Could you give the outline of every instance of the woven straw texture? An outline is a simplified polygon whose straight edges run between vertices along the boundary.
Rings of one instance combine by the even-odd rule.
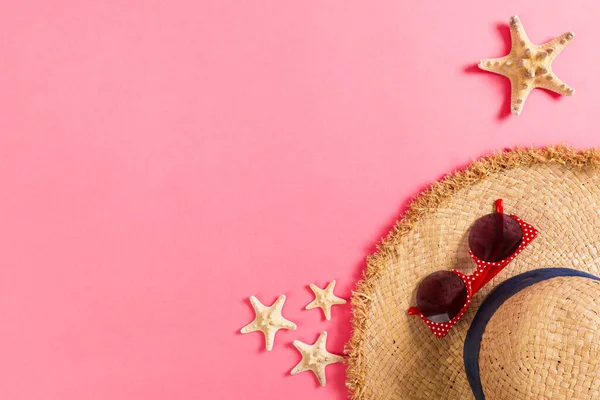
[[[596,399],[600,397],[600,363],[597,356],[600,346],[600,297],[600,282],[579,277],[553,279],[538,283],[518,293],[498,309],[488,324],[481,344],[480,365],[482,383],[487,399],[517,399],[521,400],[540,399]]]
[[[600,255],[596,250],[600,234],[600,150],[576,150],[565,147],[551,147],[542,149],[517,149],[496,154],[474,162],[464,169],[445,177],[418,196],[387,238],[378,247],[378,251],[367,259],[367,268],[352,297],[353,313],[353,333],[346,350],[349,356],[347,384],[354,399],[473,399],[464,371],[463,348],[466,333],[477,309],[492,288],[509,277],[534,269],[560,267],[576,269],[600,276]],[[598,385],[596,367],[586,363],[592,347],[584,347],[571,364],[561,366],[574,375],[575,370],[585,376],[580,379],[566,382],[559,378],[560,370],[543,372],[542,353],[566,350],[557,345],[549,347],[550,340],[539,333],[545,330],[556,338],[578,338],[569,345],[588,343],[590,322],[581,322],[598,315],[585,311],[594,297],[590,294],[576,295],[572,292],[552,294],[552,284],[557,284],[551,280],[524,291],[502,307],[490,322],[488,329],[496,329],[496,336],[490,340],[487,329],[483,340],[480,361],[482,383],[488,399],[570,398],[569,393],[587,393],[578,398],[591,398]],[[492,211],[496,198],[504,198],[505,212],[517,215],[541,231],[534,242],[475,296],[468,311],[444,339],[436,339],[419,318],[407,316],[406,310],[415,304],[415,289],[425,276],[435,271],[455,268],[469,274],[474,269],[468,253],[467,234],[470,225],[479,217]],[[511,320],[513,313],[526,313],[532,305],[549,313],[559,308],[564,315],[562,327],[549,325],[542,319],[530,320],[524,315]],[[523,347],[529,347],[537,364],[526,372],[529,354],[523,354]],[[586,288],[590,287],[597,293],[597,282],[585,282]],[[530,292],[541,287],[544,291],[531,296]],[[517,303],[529,293],[531,299]],[[512,351],[520,353],[515,359],[511,357]],[[500,332],[513,331],[510,336]]]

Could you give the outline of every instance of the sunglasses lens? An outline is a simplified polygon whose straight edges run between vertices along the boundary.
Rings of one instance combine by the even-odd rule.
[[[502,213],[493,213],[484,216],[475,221],[470,230],[468,239],[470,248],[474,255],[480,259],[489,262],[495,262],[503,260],[513,254],[518,248],[521,243],[523,236],[521,228],[518,222],[510,216]]]
[[[466,302],[467,294],[467,289],[462,279],[457,275],[449,271],[438,271],[428,276],[422,281],[417,290],[417,306],[423,315],[432,322],[437,322],[441,323],[450,321],[461,311]]]

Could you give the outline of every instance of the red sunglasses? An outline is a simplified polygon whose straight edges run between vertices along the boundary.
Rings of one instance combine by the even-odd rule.
[[[476,271],[470,275],[466,275],[456,270],[435,272],[429,275],[419,284],[416,297],[418,307],[411,307],[407,314],[420,316],[434,334],[439,338],[444,337],[466,311],[474,295],[506,266],[538,235],[538,231],[531,225],[526,223],[515,215],[506,216],[503,211],[503,204],[500,198],[496,203],[496,212],[484,216],[477,219],[470,229],[468,238],[469,248],[469,254],[476,264]]]

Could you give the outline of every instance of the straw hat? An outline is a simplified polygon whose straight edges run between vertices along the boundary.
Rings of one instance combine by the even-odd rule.
[[[378,252],[369,257],[364,277],[353,294],[353,335],[347,347],[349,360],[347,384],[354,399],[600,399],[600,294],[600,244],[600,151],[593,149],[580,151],[564,147],[551,147],[543,149],[521,149],[506,151],[480,160],[436,183],[416,198],[390,234],[378,247]],[[443,339],[436,337],[421,319],[407,314],[409,307],[414,306],[416,289],[425,276],[437,271],[455,269],[470,274],[475,268],[468,252],[467,231],[476,219],[493,211],[494,200],[503,198],[505,211],[516,215],[539,229],[539,235],[516,258],[473,297],[467,311]]]

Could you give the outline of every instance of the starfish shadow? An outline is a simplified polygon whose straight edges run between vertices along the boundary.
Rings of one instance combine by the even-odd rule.
[[[291,340],[286,342],[283,346],[286,350],[291,352],[295,354],[296,356],[295,360],[293,364],[290,364],[290,367],[285,369],[282,376],[285,378],[295,377],[291,373],[292,369],[302,360],[302,356],[297,349],[293,344],[293,340]]]
[[[549,96],[554,100],[559,101],[557,100],[564,98],[562,97],[565,97],[560,94],[550,90],[543,88],[539,88],[537,89],[542,89],[541,91]]]
[[[485,71],[479,68],[477,64],[470,64],[465,67],[464,70],[465,73],[474,74],[479,74],[489,76],[490,82],[494,82],[503,94],[502,98],[502,102],[497,115],[497,119],[502,121],[512,115],[510,108],[511,106],[511,86],[510,82],[506,77]]]
[[[511,88],[510,81],[503,76],[491,73],[480,69],[476,63],[467,65],[464,69],[464,72],[470,74],[479,74],[489,76],[490,81],[497,82],[496,85],[503,94],[503,99],[497,116],[498,120],[504,120],[512,114],[510,110],[511,94]],[[511,50],[511,40],[510,29],[507,24],[499,23],[496,26],[498,32],[501,37],[504,44],[504,48],[502,52],[503,55],[508,54]]]
[[[497,23],[496,28],[503,41],[504,45],[503,53],[508,54],[511,50],[512,45],[510,29],[509,25],[505,23]]]

